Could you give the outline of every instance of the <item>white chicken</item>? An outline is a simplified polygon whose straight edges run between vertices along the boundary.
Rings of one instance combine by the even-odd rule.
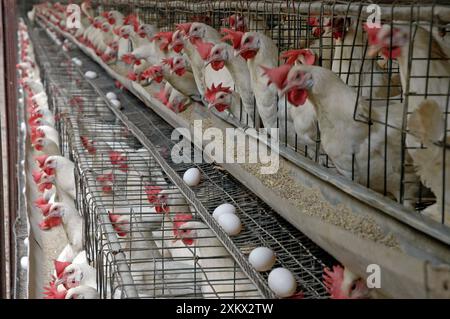
[[[246,276],[236,266],[234,260],[215,235],[204,223],[196,221],[190,221],[183,224],[179,227],[177,235],[191,251],[198,256],[198,264],[201,269],[199,271],[202,278],[201,287],[204,298],[257,298],[258,294],[255,290],[254,286]]]
[[[315,159],[318,135],[317,120],[317,116],[314,107],[310,101],[306,100],[302,107],[296,107],[282,98],[279,102],[279,119],[284,119],[285,115],[281,113],[280,117],[280,109],[287,108],[288,116],[288,124],[287,140],[290,145],[295,146],[297,142],[307,146],[305,151],[310,159]],[[290,50],[282,53],[280,57],[285,58],[288,65],[283,65],[277,68],[271,69],[263,67],[266,76],[270,74],[269,81],[274,83],[276,87],[281,87],[286,80],[287,73],[290,68],[289,65],[296,65],[301,64],[310,65],[314,65],[315,61],[315,56],[313,52],[307,49],[300,49],[296,50]],[[289,129],[292,121],[293,129],[297,135],[298,141],[292,140],[291,132]],[[295,100],[296,96],[291,96],[291,99]],[[284,137],[283,132],[280,132],[281,137]],[[282,120],[281,126],[284,124]]]
[[[331,71],[318,66],[298,65],[291,68],[281,90],[282,95],[287,95],[289,102],[295,106],[301,107],[308,98],[312,103],[316,111],[320,128],[322,145],[325,151],[332,160],[338,171],[344,176],[381,193],[387,193],[399,200],[403,198],[406,206],[415,207],[416,184],[412,185],[405,190],[405,194],[400,193],[401,174],[402,170],[401,151],[401,131],[391,128],[387,130],[387,153],[384,152],[385,144],[385,126],[380,124],[384,121],[386,109],[373,109],[369,113],[369,108],[363,101],[359,101],[358,112],[357,116],[363,121],[356,121],[353,116],[357,96],[355,91],[344,83]],[[399,105],[390,105],[389,110],[389,124],[393,127],[401,126],[403,107]],[[410,182],[418,181],[417,176],[409,166],[405,164],[404,178]],[[370,118],[374,122],[370,129],[365,122]],[[407,156],[404,163],[410,163],[411,159]]]
[[[364,299],[369,297],[369,290],[363,279],[353,273],[346,267],[344,268],[338,265],[337,266],[333,266],[332,270],[325,267],[323,277],[325,286],[327,291],[330,295],[331,299]]]
[[[71,198],[69,199],[75,200],[76,196],[75,183],[75,176],[74,178],[75,167],[73,162],[66,158],[61,156],[49,156],[46,160],[44,166],[47,169],[54,169],[54,177],[53,182],[57,190],[59,201],[63,201],[67,203],[70,203],[70,200],[67,202],[63,199]]]
[[[66,266],[60,274],[58,279],[56,282],[56,286],[62,284],[68,289],[80,286],[88,286],[94,289],[97,289],[96,274],[96,269],[89,265],[88,263],[83,262],[81,263],[72,263]]]
[[[170,45],[176,53],[183,49],[190,62],[199,93],[203,96],[208,86],[206,83],[206,75],[209,74],[209,81],[218,80],[217,85],[223,81],[219,78],[220,74],[214,74],[214,70],[209,66],[205,68],[204,62],[195,45],[195,42],[200,40],[204,42],[209,42],[216,43],[220,42],[220,34],[213,28],[205,24],[197,22],[192,23],[186,23],[177,25],[178,30],[173,33],[172,40]]]
[[[423,213],[439,222],[442,222],[443,212],[445,213],[445,224],[450,225],[450,192],[447,188],[444,194],[443,183],[447,186],[450,181],[448,173],[450,167],[449,163],[450,153],[445,146],[440,146],[439,143],[446,144],[450,142],[450,138],[445,135],[445,117],[437,103],[433,100],[424,100],[411,115],[408,124],[408,129],[409,133],[406,138],[408,143],[409,139],[419,140],[425,148],[418,152],[414,158],[414,165],[423,183],[432,190],[436,197],[436,203],[426,208]],[[445,157],[446,161],[444,164],[444,152],[446,153]],[[446,177],[442,176],[445,171]]]
[[[33,141],[32,146],[36,151],[45,154],[53,156],[60,156],[61,154],[59,147],[54,141],[48,138],[44,137],[38,137]]]
[[[277,128],[277,111],[278,99],[277,90],[272,87],[267,87],[267,80],[263,75],[264,71],[261,67],[261,65],[271,68],[278,66],[278,49],[272,40],[263,34],[256,32],[249,32],[245,33],[235,31],[227,33],[232,40],[234,49],[236,50],[235,54],[240,55],[246,60],[250,75],[253,91],[255,97],[257,109],[265,128]]]
[[[69,205],[65,204],[66,203],[57,202],[50,207],[49,212],[46,218],[52,218],[57,217],[62,218],[63,225],[69,241],[69,243],[73,249],[77,252],[81,251],[84,243],[83,238],[83,219],[75,209]]]
[[[447,100],[448,90],[450,83],[450,63],[449,58],[430,32],[420,26],[414,24],[411,36],[409,27],[401,26],[395,26],[392,30],[390,25],[384,25],[380,28],[367,28],[369,39],[369,55],[375,55],[379,53],[386,58],[391,59],[397,59],[399,66],[400,78],[408,109],[409,112],[413,112],[422,104],[425,97],[432,97],[433,101],[438,105],[442,113],[447,112]],[[427,150],[423,150],[420,139],[408,133],[406,141],[409,155],[411,156],[415,163],[422,163]],[[410,56],[413,57],[411,62]],[[403,126],[396,126],[400,128]]]
[[[361,23],[352,22],[352,19],[346,18],[334,18],[331,22],[333,23],[332,32],[333,36],[336,40],[332,65],[332,71],[340,75],[341,79],[348,85],[356,88],[361,87],[359,94],[364,97],[375,98],[388,98],[387,87],[388,83],[387,75],[375,60],[374,61],[368,57],[365,51],[365,44],[367,40],[363,32],[363,27]],[[399,86],[395,86],[391,78],[390,96],[396,96],[400,94]]]
[[[199,100],[199,94],[193,74],[186,69],[188,68],[186,58],[180,55],[179,56],[168,58],[162,60],[162,65],[155,65],[144,71],[143,77],[152,81],[161,82],[163,78],[171,84],[176,90],[185,95],[196,100]]]
[[[218,70],[225,66],[229,71],[234,83],[234,88],[242,101],[242,105],[246,113],[249,117],[249,126],[254,126],[259,128],[260,124],[254,121],[259,118],[258,112],[256,108],[249,70],[248,70],[246,61],[240,56],[235,56],[234,53],[233,47],[225,43],[218,43],[212,47],[205,62],[206,66],[210,64],[214,70]]]
[[[89,286],[82,285],[68,289],[66,295],[65,294],[65,299],[100,299],[100,296],[98,292],[95,288]]]

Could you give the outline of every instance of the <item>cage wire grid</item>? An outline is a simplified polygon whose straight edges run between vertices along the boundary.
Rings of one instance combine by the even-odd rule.
[[[40,41],[39,58],[41,65],[52,66],[43,68],[48,90],[52,93],[52,106],[61,118],[63,147],[76,162],[78,186],[78,206],[85,219],[85,232],[87,249],[89,258],[97,270],[99,284],[103,297],[117,296],[128,297],[127,290],[135,290],[134,296],[151,297],[150,289],[159,296],[176,297],[170,292],[177,282],[152,280],[155,285],[151,288],[142,282],[143,276],[163,274],[163,279],[174,273],[167,268],[139,270],[140,265],[148,263],[133,260],[133,253],[144,251],[150,255],[161,249],[156,248],[136,250],[128,244],[134,244],[133,234],[142,235],[142,231],[133,229],[134,222],[130,222],[131,241],[120,238],[108,217],[107,207],[111,207],[115,212],[130,216],[130,220],[142,217],[142,210],[151,207],[143,190],[142,178],[151,183],[156,181],[151,175],[152,169],[161,173],[161,169],[155,162],[150,154],[145,154],[141,160],[133,161],[130,166],[146,164],[149,169],[144,176],[139,176],[114,184],[112,196],[105,196],[97,177],[118,169],[109,163],[103,151],[112,149],[100,142],[95,157],[88,153],[80,139],[81,135],[92,141],[116,143],[114,150],[130,156],[140,144],[132,137],[125,137],[128,131],[112,114],[105,103],[75,68],[67,57],[50,44],[49,38],[43,37],[41,32],[34,32],[34,37]],[[306,297],[325,297],[326,293],[321,280],[322,269],[328,256],[304,236],[276,215],[263,203],[230,176],[207,163],[199,166],[207,178],[206,185],[194,194],[206,207],[210,213],[224,198],[232,198],[244,225],[244,230],[239,237],[233,238],[233,242],[242,254],[246,254],[258,244],[274,249],[278,258],[278,264],[286,267],[293,271]],[[144,118],[142,113],[126,114],[127,118],[141,128],[147,128],[143,133],[163,154],[170,141],[166,134],[171,133],[171,128],[155,115],[147,110]],[[193,280],[185,280],[184,285],[191,284],[190,291],[182,296],[198,297],[202,295],[192,283],[199,283],[202,287],[215,285],[201,278],[208,278],[207,274],[201,273]],[[166,189],[176,189],[163,173],[164,179],[157,182],[165,185]],[[178,174],[182,174],[189,166],[170,164]],[[155,267],[170,261],[166,258],[155,258],[153,263]],[[188,205],[181,205],[199,221],[199,215]],[[201,268],[197,258],[190,258],[191,268]],[[126,189],[118,202],[115,193],[115,188]],[[224,269],[230,273],[238,273],[238,267],[235,263],[232,268]],[[122,277],[131,274],[131,283]],[[162,234],[172,230],[169,226],[163,229]],[[257,280],[267,279],[267,274],[263,274]],[[239,287],[238,283],[234,282],[228,286]],[[228,296],[233,295],[236,291],[230,289]],[[47,52],[43,53],[41,45],[45,45]],[[207,297],[219,295],[213,291]],[[254,296],[260,295],[253,287]],[[128,207],[138,207],[137,211]],[[166,153],[165,160],[170,161]],[[240,281],[249,281],[246,277]],[[169,239],[163,236],[162,241]]]
[[[262,32],[271,38],[278,47],[279,53],[294,48],[310,48],[316,53],[319,65],[332,70],[348,85],[356,90],[358,94],[354,107],[354,121],[364,123],[369,131],[369,145],[378,138],[373,131],[378,124],[384,128],[384,141],[383,186],[375,185],[373,176],[374,170],[370,163],[371,153],[367,152],[367,168],[365,172],[357,172],[353,164],[351,178],[368,188],[375,189],[388,198],[410,206],[417,211],[421,211],[437,201],[433,193],[419,181],[408,178],[413,165],[408,157],[409,152],[427,148],[422,142],[415,146],[406,142],[407,136],[417,134],[408,129],[408,122],[411,114],[417,104],[417,99],[435,98],[441,101],[444,115],[447,123],[449,89],[444,92],[437,91],[432,87],[436,80],[449,82],[450,76],[443,71],[435,75],[430,69],[430,61],[448,62],[446,57],[437,57],[431,53],[432,39],[431,34],[426,40],[429,49],[423,54],[414,45],[414,34],[418,27],[442,34],[443,49],[447,50],[450,27],[447,20],[441,20],[439,9],[443,7],[448,9],[448,4],[436,1],[254,1],[94,1],[97,6],[97,13],[110,10],[118,10],[125,14],[137,14],[143,22],[155,25],[164,31],[173,30],[175,24],[195,21],[204,22],[218,29],[224,25],[223,19],[233,14],[240,14],[248,18],[248,30]],[[392,28],[402,26],[411,30],[408,62],[400,66],[397,61],[367,57],[367,36],[362,30],[369,13],[365,11],[369,4],[378,4],[381,8],[381,22],[389,24]],[[313,144],[306,144],[295,132],[293,140],[289,140],[287,132],[293,128],[292,122],[280,123],[278,118],[278,127],[284,135],[281,139],[282,145],[335,172],[336,168],[332,161],[320,146],[321,140],[318,125]],[[394,150],[400,155],[401,175],[396,198],[392,196],[392,187],[389,183],[389,159],[388,146],[391,130],[401,131],[401,145]],[[394,123],[393,107],[395,103],[402,103],[395,106],[403,109],[403,119]],[[425,89],[418,91],[410,88],[412,81],[422,81]],[[426,64],[423,74],[415,74],[413,65]],[[446,164],[446,148],[440,143],[434,143],[441,148],[443,160]],[[375,117],[375,110],[385,108],[384,117]],[[249,125],[248,119],[241,117],[238,125],[245,126]],[[444,204],[442,204],[440,223],[444,223],[445,215]],[[442,191],[442,202],[445,203],[445,184]],[[343,39],[335,39],[337,33],[343,33]],[[361,108],[361,100],[368,107],[368,111]],[[444,164],[441,178],[445,179],[446,173]],[[406,78],[402,87],[402,76]],[[316,19],[313,25],[310,18]],[[315,33],[319,28],[322,33]],[[443,135],[447,134],[447,127]]]

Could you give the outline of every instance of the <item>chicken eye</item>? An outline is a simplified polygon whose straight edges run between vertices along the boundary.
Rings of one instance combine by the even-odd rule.
[[[246,38],[244,42],[245,43],[249,43],[250,42],[250,38]]]

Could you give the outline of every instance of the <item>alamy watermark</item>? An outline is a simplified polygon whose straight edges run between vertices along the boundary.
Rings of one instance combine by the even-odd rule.
[[[80,29],[81,27],[81,10],[79,5],[75,4],[69,4],[66,9],[66,16],[67,14],[66,23],[66,28],[70,30],[71,29]]]
[[[379,5],[375,4],[371,4],[367,6],[366,11],[369,15],[367,18],[366,23],[368,28],[380,28],[381,26],[381,8]]]
[[[213,127],[203,128],[203,120],[194,120],[193,135],[190,130],[186,128],[177,128],[172,133],[171,139],[178,143],[171,149],[171,158],[174,163],[210,163],[214,161],[219,164],[227,163],[228,164],[258,164],[260,174],[276,174],[279,168],[279,150],[278,129],[273,128],[267,130],[263,129],[258,131],[251,128],[244,131],[237,128],[228,128],[224,130]],[[192,148],[191,140],[197,147]]]
[[[378,289],[381,288],[381,267],[377,264],[369,264],[366,269],[366,272],[369,274],[366,279],[366,284],[369,289],[376,288]]]

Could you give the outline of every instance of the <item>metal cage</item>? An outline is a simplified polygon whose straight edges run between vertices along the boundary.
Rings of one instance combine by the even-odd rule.
[[[355,90],[358,96],[354,106],[354,120],[367,125],[369,144],[375,143],[374,129],[384,130],[382,153],[384,158],[382,171],[383,177],[382,185],[374,186],[371,153],[367,151],[366,172],[358,175],[354,166],[348,177],[365,186],[374,189],[388,198],[395,200],[416,211],[421,211],[432,205],[430,214],[442,224],[445,220],[446,186],[447,174],[445,170],[446,157],[445,137],[439,136],[439,140],[424,142],[413,138],[419,132],[408,124],[410,116],[422,99],[436,99],[446,119],[449,90],[445,87],[450,75],[445,67],[448,63],[449,29],[448,5],[437,1],[375,1],[371,2],[337,1],[248,1],[96,1],[98,13],[109,10],[118,10],[126,14],[137,14],[143,22],[155,25],[162,30],[173,30],[175,24],[191,21],[201,21],[218,29],[225,25],[223,19],[233,14],[240,14],[248,20],[248,31],[262,32],[269,36],[277,46],[280,54],[288,49],[309,48],[318,56],[317,64],[336,73],[342,81]],[[371,59],[368,55],[368,38],[364,28],[365,23],[372,20],[373,9],[367,10],[370,4],[377,4],[380,11],[381,24],[388,24],[392,30],[401,27],[410,31],[407,48],[409,54],[407,60],[400,62],[378,56]],[[305,144],[300,136],[296,134],[292,122],[278,118],[282,146],[289,148],[329,169],[333,173],[340,173],[321,146],[319,125],[313,143]],[[436,178],[442,179],[439,196],[428,189],[430,182],[411,178],[414,173],[414,167],[424,165],[417,156],[426,155],[430,152],[442,153],[440,164],[441,170]],[[388,169],[391,155],[401,162],[400,182],[394,187],[390,185]],[[388,153],[387,147],[391,130],[401,131],[401,145],[395,148],[394,155]],[[240,117],[241,125],[249,125],[248,119]],[[423,34],[417,35],[417,30],[433,30]],[[428,143],[433,145],[433,151],[426,151]],[[411,153],[416,153],[416,162],[411,159]],[[394,118],[394,113],[401,113],[401,118]],[[292,138],[288,139],[289,131],[294,131]],[[362,101],[368,110],[361,110]],[[381,112],[382,116],[374,117],[375,112]],[[423,44],[421,48],[416,45],[420,40]],[[439,83],[442,89],[433,88]],[[415,89],[415,84],[424,88]],[[446,126],[441,135],[446,135]],[[436,206],[436,196],[440,202]],[[433,62],[439,66],[433,68]]]
[[[273,297],[266,283],[268,273],[256,274],[246,262],[238,263],[229,249],[237,249],[241,258],[259,245],[270,247],[276,252],[279,265],[287,267],[294,273],[306,298],[323,298],[328,295],[321,280],[322,270],[332,259],[303,235],[275,214],[262,202],[230,176],[210,164],[198,164],[206,179],[195,196],[207,204],[208,216],[224,199],[224,193],[238,208],[244,229],[225,249],[219,229],[212,229],[205,219],[172,181],[173,177],[166,174],[153,154],[136,139],[135,134],[112,112],[105,99],[83,76],[81,72],[64,53],[59,51],[40,31],[35,31],[34,37],[38,38],[37,51],[52,109],[60,120],[58,126],[64,155],[76,162],[77,206],[84,219],[84,237],[88,259],[97,272],[97,285],[102,298],[248,298]],[[168,151],[174,142],[170,140],[171,127],[148,109],[143,113],[128,113],[129,120],[146,124],[145,136],[150,139],[158,153],[181,175],[192,165],[171,163]],[[180,238],[182,232],[189,234],[188,238]],[[183,228],[189,222],[189,228]]]

